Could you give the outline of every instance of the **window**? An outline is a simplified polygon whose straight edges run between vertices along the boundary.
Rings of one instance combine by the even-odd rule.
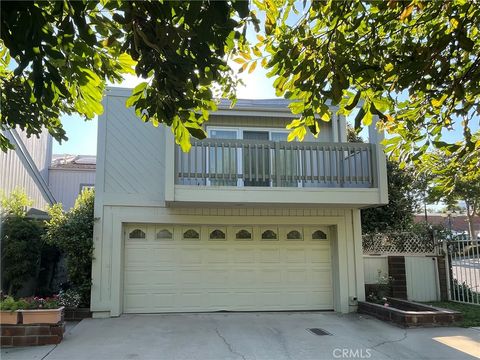
[[[163,229],[159,231],[158,231],[156,235],[156,238],[162,240],[169,239],[173,239],[173,235],[171,231],[167,229]]]
[[[140,229],[135,229],[129,233],[129,239],[145,239],[146,237],[146,236],[145,232]]]
[[[302,236],[301,232],[297,230],[293,230],[287,233],[287,240],[302,240],[303,237]]]
[[[218,229],[214,229],[216,230],[211,231],[209,235],[209,239],[214,240],[224,240],[226,239],[226,235],[224,231]]]
[[[188,240],[197,240],[201,237],[200,236],[199,232],[194,229],[187,229],[183,234],[183,239]]]
[[[251,240],[252,238],[252,234],[250,231],[243,229],[241,230],[239,230],[236,234],[236,239],[239,240]]]
[[[327,239],[327,237],[326,233],[320,230],[318,230],[312,233],[312,239],[315,240],[322,240]]]
[[[277,240],[277,235],[275,231],[271,230],[267,230],[263,232],[261,236],[262,240]]]
[[[94,184],[80,184],[80,193],[84,191],[83,190],[87,189],[94,190],[95,188]]]

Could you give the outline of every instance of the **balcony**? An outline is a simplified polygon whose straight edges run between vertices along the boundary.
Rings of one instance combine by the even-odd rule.
[[[190,153],[184,153],[175,145],[174,152],[170,151],[170,156],[174,157],[172,171],[174,175],[166,189],[167,203],[194,203],[241,204],[256,203],[344,205],[368,206],[387,202],[382,196],[386,189],[383,173],[379,167],[385,167],[385,163],[378,162],[384,157],[378,145],[361,143],[284,142],[257,140],[215,139],[206,139],[202,141],[193,141]]]

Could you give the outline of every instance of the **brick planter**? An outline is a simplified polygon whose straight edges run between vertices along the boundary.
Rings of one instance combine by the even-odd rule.
[[[419,327],[450,326],[462,320],[462,314],[458,312],[446,309],[438,308],[405,300],[392,298],[388,298],[389,307],[383,305],[372,303],[359,301],[357,312],[373,316],[381,320],[388,321],[403,327]]]
[[[64,317],[65,321],[78,321],[82,320],[86,318],[91,318],[92,314],[89,308],[65,308],[64,313]]]
[[[0,325],[1,332],[0,343],[2,347],[23,346],[51,345],[61,343],[65,329],[64,322],[51,325],[33,325],[27,324],[8,325],[4,324]]]

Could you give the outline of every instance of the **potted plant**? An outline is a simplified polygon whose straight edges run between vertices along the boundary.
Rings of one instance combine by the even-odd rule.
[[[22,301],[18,301],[14,300],[14,298],[10,296],[6,296],[0,300],[0,324],[18,324],[18,312],[17,310],[26,304]]]
[[[24,299],[27,304],[26,308],[19,310],[23,316],[23,324],[56,324],[62,321],[64,307],[59,305],[58,296],[55,296],[51,298],[44,298],[36,297],[28,298]]]

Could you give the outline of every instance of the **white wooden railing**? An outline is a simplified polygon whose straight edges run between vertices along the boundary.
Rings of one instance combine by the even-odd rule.
[[[190,153],[183,153],[178,147],[175,159],[175,183],[179,185],[214,186],[235,186],[239,187],[254,186],[281,187],[348,187],[367,188],[376,187],[375,170],[376,163],[374,157],[374,144],[354,143],[281,142],[254,140],[206,139],[201,141],[193,141]]]

